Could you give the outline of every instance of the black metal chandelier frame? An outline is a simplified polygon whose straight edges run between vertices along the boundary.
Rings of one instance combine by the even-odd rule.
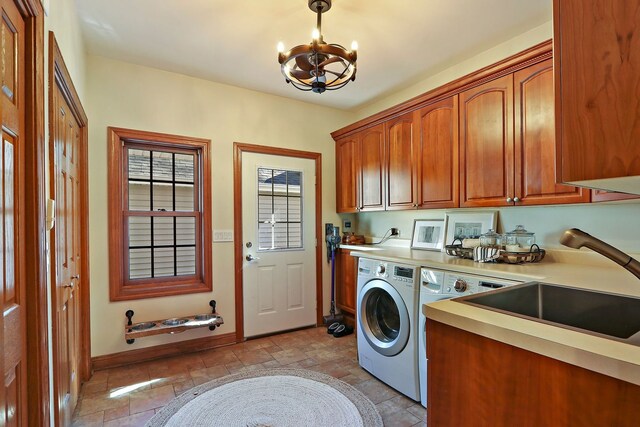
[[[308,7],[317,14],[317,32],[310,44],[296,46],[286,52],[282,49],[278,55],[278,60],[281,65],[281,70],[287,83],[291,83],[296,88],[303,91],[312,91],[316,93],[322,93],[327,90],[336,90],[355,80],[357,68],[357,50],[353,47],[350,51],[338,44],[328,44],[324,42],[321,30],[322,14],[331,8],[331,0],[308,0]]]

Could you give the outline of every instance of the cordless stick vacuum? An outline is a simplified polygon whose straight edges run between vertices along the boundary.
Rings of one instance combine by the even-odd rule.
[[[331,297],[330,314],[327,316],[323,316],[324,324],[326,325],[330,325],[336,322],[343,322],[344,318],[342,314],[335,314],[335,252],[339,247],[341,239],[339,233],[339,227],[336,227],[331,224],[325,224],[325,237],[327,248],[327,262],[331,262]]]

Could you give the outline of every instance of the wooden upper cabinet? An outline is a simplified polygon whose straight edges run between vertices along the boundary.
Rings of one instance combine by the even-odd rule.
[[[357,212],[359,205],[359,196],[358,192],[359,180],[358,174],[359,166],[359,142],[357,136],[350,136],[336,141],[336,211],[342,213],[348,213]]]
[[[479,206],[503,206],[511,204],[514,196],[513,163],[513,75],[507,75],[460,93],[460,169],[461,173],[460,194],[460,207]]]
[[[385,159],[384,126],[381,124],[364,130],[350,136],[336,141],[336,210],[340,213],[351,213],[365,211],[384,210],[385,204],[384,178],[385,174]]]
[[[359,133],[360,149],[360,200],[359,211],[384,210],[385,206],[384,175],[385,175],[384,160],[385,153],[384,138],[384,126],[381,124],[367,129]]]
[[[417,207],[416,194],[416,174],[415,158],[417,153],[415,133],[414,114],[410,112],[385,122],[385,129],[387,149],[387,210],[393,210],[413,208]]]
[[[458,185],[459,181],[458,156],[459,141],[458,132],[458,96],[456,95],[417,110],[414,114],[414,119],[418,127],[416,148],[419,155],[416,163],[417,169],[417,202],[420,208],[450,208],[459,206],[459,194]]]
[[[529,205],[589,202],[590,190],[556,183],[554,107],[553,62],[549,59],[514,73],[515,165],[515,190],[513,197],[516,204]]]
[[[554,0],[554,45],[558,163],[561,182],[570,182],[640,175],[640,0],[615,1],[611,0]],[[598,187],[610,190],[624,190],[609,181]]]

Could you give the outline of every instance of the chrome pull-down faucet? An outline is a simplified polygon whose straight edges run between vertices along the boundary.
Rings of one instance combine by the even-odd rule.
[[[571,248],[578,249],[584,246],[612,260],[626,269],[640,280],[640,262],[616,248],[576,228],[566,230],[560,239],[560,243]]]

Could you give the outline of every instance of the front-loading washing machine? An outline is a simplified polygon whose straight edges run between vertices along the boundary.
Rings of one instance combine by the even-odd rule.
[[[418,360],[418,330],[419,289],[418,282],[419,268],[384,261],[360,258],[358,264],[357,298],[358,352],[360,366],[382,381],[417,402],[420,398]]]
[[[427,370],[428,362],[426,354],[426,318],[422,310],[422,305],[437,301],[496,289],[519,284],[524,282],[498,278],[426,268],[422,268],[420,273],[419,310],[419,369],[421,404],[426,407],[427,403]]]

